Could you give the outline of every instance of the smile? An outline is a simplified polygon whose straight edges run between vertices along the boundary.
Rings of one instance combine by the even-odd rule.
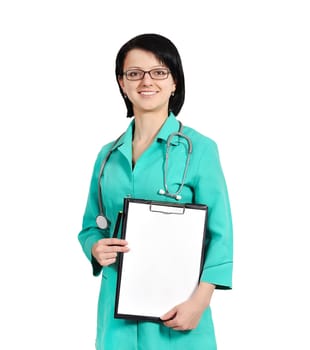
[[[141,95],[148,96],[150,96],[154,95],[158,92],[154,91],[142,91],[138,93]]]

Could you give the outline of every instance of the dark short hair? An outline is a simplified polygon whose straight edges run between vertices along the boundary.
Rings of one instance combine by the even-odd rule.
[[[185,97],[185,87],[184,74],[181,59],[178,51],[175,45],[167,38],[158,34],[143,34],[135,37],[130,40],[121,47],[117,55],[116,60],[115,72],[118,85],[122,96],[125,102],[127,109],[127,117],[132,117],[134,113],[132,103],[126,98],[120,85],[118,79],[123,77],[123,69],[126,56],[129,51],[133,49],[140,49],[151,52],[164,64],[168,67],[176,84],[176,89],[173,96],[170,97],[169,104],[169,111],[173,112],[175,116],[177,116],[183,105]]]

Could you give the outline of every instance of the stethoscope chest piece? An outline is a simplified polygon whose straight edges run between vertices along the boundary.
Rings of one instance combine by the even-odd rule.
[[[102,229],[106,229],[108,227],[108,223],[106,218],[102,215],[98,215],[96,219],[96,223],[99,228]]]

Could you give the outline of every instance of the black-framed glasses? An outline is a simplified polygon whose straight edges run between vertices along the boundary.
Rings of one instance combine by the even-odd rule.
[[[170,73],[169,69],[165,68],[156,68],[148,71],[146,71],[139,69],[130,69],[126,71],[123,73],[129,81],[135,81],[142,80],[147,72],[153,80],[162,80],[167,79]]]

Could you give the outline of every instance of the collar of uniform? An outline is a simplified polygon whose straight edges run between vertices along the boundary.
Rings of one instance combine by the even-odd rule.
[[[163,141],[167,142],[167,141],[169,137],[172,133],[178,132],[180,125],[175,116],[171,111],[168,117],[163,125],[160,130],[157,136],[157,140]],[[178,138],[172,138],[171,143],[171,145],[178,145]]]
[[[124,133],[120,135],[118,140],[117,141],[113,146],[113,150],[123,145],[124,144],[130,144],[131,146],[132,140],[132,136],[134,120],[132,120],[127,129]]]
[[[178,131],[180,126],[180,124],[177,120],[175,116],[171,111],[168,117],[158,133],[156,140],[157,139],[158,140],[167,142],[168,139],[170,135],[171,134]],[[126,152],[127,154],[129,148],[131,152],[131,148],[133,136],[134,120],[134,119],[133,119],[129,125],[126,131],[120,136],[118,141],[114,144],[113,149],[120,148],[124,151],[126,148]],[[177,139],[172,139],[171,141],[171,145],[177,145],[178,143]]]
[[[118,149],[128,160],[129,163],[131,163],[132,155],[132,136],[133,130],[134,120],[132,120],[127,129],[119,138],[115,143],[112,148],[112,150]]]

